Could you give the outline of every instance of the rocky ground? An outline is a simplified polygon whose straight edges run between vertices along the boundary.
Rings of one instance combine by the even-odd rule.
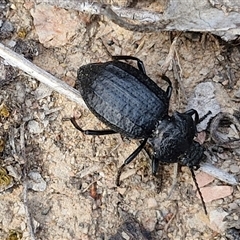
[[[142,151],[133,163],[127,166],[122,176],[123,181],[120,187],[116,187],[115,182],[117,169],[138,145],[137,141],[124,138],[118,134],[106,136],[86,136],[75,129],[69,121],[62,121],[68,117],[77,116],[79,125],[86,129],[105,129],[104,124],[100,122],[87,110],[43,85],[20,70],[9,65],[0,58],[0,179],[0,239],[122,239],[235,239],[239,239],[240,197],[239,186],[232,186],[213,178],[209,182],[208,186],[202,189],[206,202],[208,217],[204,213],[201,202],[197,197],[190,171],[187,167],[181,167],[178,175],[177,184],[168,198],[173,180],[174,165],[164,165],[162,171],[162,188],[159,193],[159,181],[152,177],[149,157]],[[77,70],[80,66],[92,62],[102,62],[110,60],[109,55],[130,55],[138,57],[144,62],[147,73],[159,86],[166,88],[159,75],[161,65],[165,63],[172,45],[172,40],[180,33],[144,33],[130,32],[99,16],[92,16],[75,11],[62,9],[42,4],[36,5],[32,1],[22,0],[13,1],[1,0],[0,5],[0,41],[51,74],[74,86]],[[173,82],[174,88],[169,111],[184,111],[192,98],[195,87],[200,83],[212,82],[216,88],[214,95],[222,111],[226,112],[239,121],[240,81],[240,65],[239,42],[226,43],[217,37],[207,33],[181,33],[174,48],[175,53],[174,60],[168,67],[166,74]],[[240,175],[239,146],[221,146],[211,139],[208,127],[203,138],[204,144],[211,152],[214,165],[230,173],[239,179]],[[232,124],[223,133],[239,138],[238,122]],[[205,181],[209,176],[197,170],[198,181]],[[157,1],[150,4],[162,4]],[[216,197],[210,198],[217,191]]]

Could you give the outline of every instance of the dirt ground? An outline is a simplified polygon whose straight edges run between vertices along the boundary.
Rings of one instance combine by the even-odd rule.
[[[79,116],[78,124],[85,129],[102,129],[106,128],[89,110],[85,109],[41,84],[18,69],[7,65],[0,57],[0,78],[1,82],[0,97],[0,149],[1,153],[0,164],[0,239],[30,239],[29,225],[33,225],[34,238],[47,240],[58,239],[66,240],[109,239],[172,239],[176,240],[209,239],[240,239],[239,235],[240,201],[239,186],[232,186],[233,192],[228,196],[206,203],[209,216],[205,215],[200,201],[197,197],[190,171],[187,167],[181,167],[178,177],[177,185],[169,199],[168,195],[173,181],[173,165],[164,165],[162,172],[162,190],[158,192],[158,181],[151,176],[151,168],[148,156],[143,152],[124,170],[122,185],[116,188],[115,181],[118,168],[123,162],[138,146],[138,141],[124,138],[118,134],[106,136],[85,136],[73,127],[69,121],[62,121],[66,117]],[[108,52],[112,55],[129,55],[136,56],[144,62],[148,76],[161,86],[166,87],[160,79],[160,66],[165,62],[173,40],[179,33],[141,33],[126,31],[104,18],[42,5],[34,6],[33,2],[20,0],[10,2],[1,0],[0,5],[0,41],[24,56],[40,67],[73,86],[76,78],[77,70],[80,66],[92,62],[102,62],[110,60]],[[234,110],[240,111],[239,105],[240,95],[240,49],[237,41],[227,44],[209,33],[182,33],[177,41],[175,63],[169,65],[166,75],[173,81],[174,88],[169,111],[184,111],[194,89],[199,83],[210,81],[219,85],[224,93],[218,92],[219,97],[228,96],[228,106],[224,106],[225,110],[232,114]],[[236,178],[240,177],[239,148],[231,149],[223,148],[221,152],[215,151],[216,166],[233,174]],[[210,138],[207,129],[206,146],[211,146],[215,144]],[[27,191],[28,201],[25,201],[26,192],[25,185],[27,180],[31,185]],[[211,185],[227,185],[215,179]],[[235,226],[234,230],[228,229]]]

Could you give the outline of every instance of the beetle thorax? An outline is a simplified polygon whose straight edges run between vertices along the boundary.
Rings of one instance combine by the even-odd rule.
[[[166,162],[178,162],[180,157],[189,149],[192,144],[195,133],[195,125],[191,117],[185,114],[175,112],[172,117],[167,117],[160,121],[159,122],[152,136],[149,141],[153,148],[157,158],[161,161]]]

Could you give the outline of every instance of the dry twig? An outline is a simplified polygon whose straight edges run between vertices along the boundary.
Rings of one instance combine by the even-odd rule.
[[[82,106],[86,108],[86,106],[84,102],[81,97],[80,93],[75,89],[74,89],[64,82],[53,76],[47,72],[33,64],[22,56],[16,53],[2,44],[0,42],[0,56],[4,59],[5,59],[7,63],[18,68],[27,73],[34,78],[45,84],[54,90],[65,96],[69,99],[76,102]]]
[[[24,161],[23,178],[23,202],[26,216],[27,226],[29,234],[29,236],[31,240],[35,240],[33,220],[29,211],[28,204],[28,181],[27,177],[28,169],[28,162],[25,155],[25,142],[24,135],[25,125],[25,121],[20,127],[20,144],[21,154]]]
[[[151,22],[157,22],[162,20],[162,14],[160,13],[156,13],[149,11],[137,9],[128,8],[124,8],[115,6],[111,6],[111,11],[104,9],[107,5],[92,1],[80,0],[72,0],[68,1],[62,0],[37,0],[35,1],[38,5],[38,3],[43,3],[51,5],[60,7],[61,8],[77,10],[77,11],[84,12],[91,14],[99,15],[100,14],[106,15],[106,16],[112,18],[110,17],[117,18],[113,15],[116,14],[120,17],[135,20]]]
[[[203,163],[200,164],[200,170],[218,179],[231,185],[238,185],[239,183],[234,176],[212,165],[213,164],[203,162]]]
[[[168,229],[168,228],[172,222],[173,220],[176,216],[178,212],[178,205],[176,201],[175,204],[176,202],[176,207],[174,212],[171,216],[167,223],[164,227],[164,230],[163,230],[166,234]]]
[[[63,8],[76,10],[92,14],[104,15],[112,21],[122,27],[132,31],[146,32],[169,31],[184,31],[207,32],[211,32],[220,36],[226,40],[232,40],[238,37],[240,33],[239,29],[240,19],[240,15],[239,11],[235,12],[233,11],[225,12],[213,5],[210,5],[208,0],[196,1],[195,0],[181,1],[169,0],[165,10],[162,12],[158,13],[131,8],[122,8],[99,3],[80,0],[70,0],[66,1],[62,0],[35,0],[36,3],[45,3]],[[230,0],[228,1],[234,5],[240,5],[236,1]],[[133,24],[128,21],[137,20],[138,24]],[[123,20],[124,17],[127,20]]]

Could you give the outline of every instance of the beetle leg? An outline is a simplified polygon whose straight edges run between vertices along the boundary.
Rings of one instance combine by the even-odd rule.
[[[166,93],[169,100],[171,97],[172,91],[172,87],[170,86],[169,85],[166,91]]]
[[[75,118],[70,118],[71,123],[73,124],[76,129],[87,135],[105,135],[114,134],[118,132],[114,132],[116,131],[110,129],[102,130],[83,130],[77,123]]]
[[[162,75],[161,78],[169,84],[169,86],[173,87],[172,86],[172,84],[170,80],[166,75]]]
[[[113,56],[111,57],[115,60],[133,60],[137,61],[138,69],[145,74],[146,74],[145,68],[143,62],[139,59],[135,57],[131,56],[121,55],[123,56]]]
[[[191,115],[191,116],[195,114],[195,123],[197,124],[203,121],[206,117],[212,113],[211,111],[208,111],[205,115],[200,118],[199,117],[198,113],[195,109],[191,109],[187,111],[186,110],[185,114]]]
[[[134,159],[140,152],[144,147],[146,144],[148,139],[146,138],[145,138],[138,148],[126,159],[122,165],[118,170],[116,181],[116,185],[119,186],[120,186],[120,177],[124,167],[133,161]]]
[[[190,115],[190,116],[195,115],[195,120],[194,120],[196,124],[199,123],[199,117],[198,113],[195,109],[191,109],[187,111],[184,113]]]
[[[208,115],[212,114],[213,113],[209,110],[205,115],[200,118],[198,123],[202,122]]]
[[[156,176],[159,166],[159,161],[154,155],[152,158],[152,173],[155,177]]]
[[[170,99],[172,92],[172,84],[170,80],[167,76],[163,75],[160,77],[169,84],[168,88],[167,88],[166,92],[168,99]]]

